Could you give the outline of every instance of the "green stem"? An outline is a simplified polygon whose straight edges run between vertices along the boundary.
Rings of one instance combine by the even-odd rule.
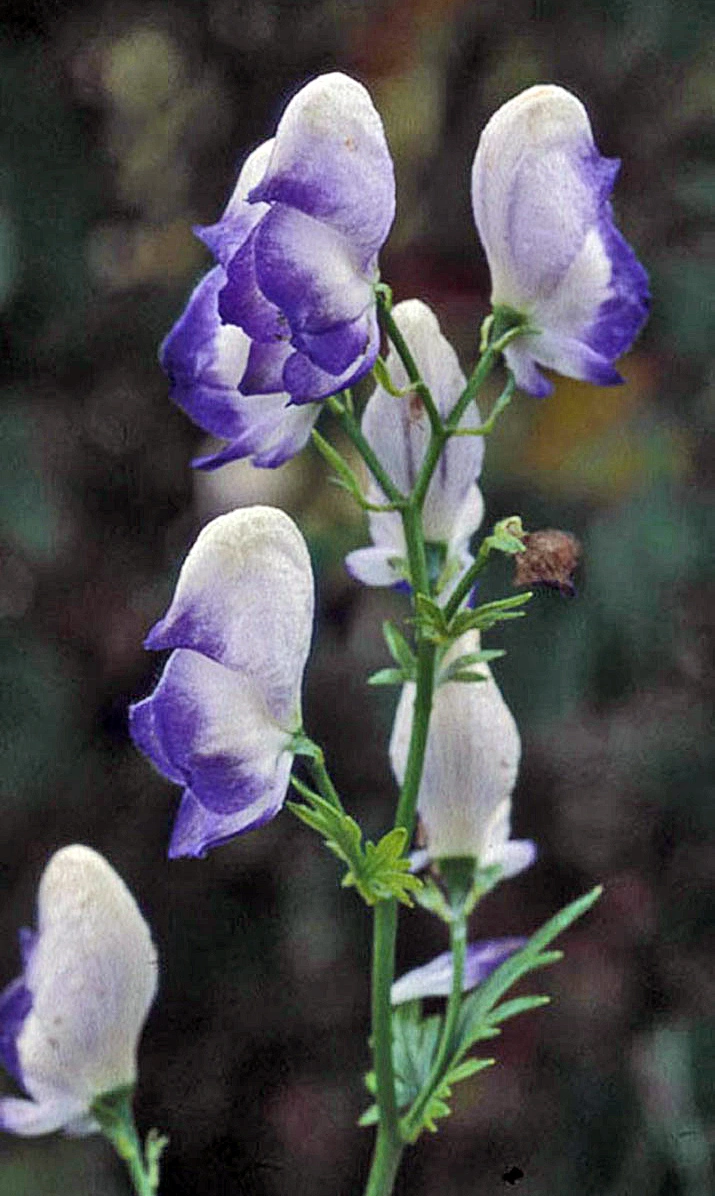
[[[404,1144],[400,1137],[395,1091],[392,1045],[392,1017],[390,992],[394,976],[397,923],[397,904],[394,899],[377,904],[375,909],[372,978],[372,1030],[373,1058],[376,1077],[376,1096],[380,1117],[371,1170],[365,1196],[390,1196]],[[409,754],[395,820],[395,826],[405,826],[410,837],[414,826],[417,798],[423,765],[434,684],[435,645],[418,635],[416,674],[416,691]],[[420,509],[412,501],[403,512],[403,524],[414,592],[429,594],[430,589]]]
[[[410,385],[423,401],[433,433],[439,434],[442,430],[442,420],[430,390],[422,378],[411,351],[394,319],[383,295],[378,293],[377,301],[379,317],[384,329],[398,354],[404,366]]]
[[[404,1147],[402,1141],[390,1137],[381,1123],[378,1128],[371,1166],[365,1191],[365,1196],[388,1196],[392,1191]]]
[[[428,390],[423,384],[411,354],[391,316],[388,306],[380,300],[380,316],[415,388],[422,397],[430,419],[432,433],[425,458],[409,499],[397,490],[364,437],[354,417],[337,399],[327,401],[388,499],[400,505],[414,602],[420,594],[431,595],[422,517],[425,495],[445,443],[489,373],[508,339],[503,337],[488,347],[444,425]],[[400,1131],[395,1092],[390,991],[394,976],[397,923],[397,902],[393,899],[375,906],[372,977],[372,1043],[379,1122],[371,1168],[365,1196],[390,1196],[404,1146]],[[416,682],[410,743],[404,778],[396,813],[395,826],[403,826],[411,837],[416,819],[416,807],[423,767],[434,688],[436,646],[423,636],[418,625],[416,651]],[[464,912],[457,920],[453,943],[455,978],[439,1054],[447,1057],[459,1011],[466,944]]]
[[[138,1136],[133,1116],[132,1105],[133,1089],[122,1089],[99,1098],[93,1103],[92,1112],[99,1123],[103,1132],[127,1167],[137,1196],[155,1196],[157,1185],[147,1166],[142,1145]]]
[[[337,809],[344,813],[344,808],[338,793],[326,768],[324,755],[322,749],[318,754],[308,757],[307,764],[322,797]]]
[[[421,1129],[423,1115],[430,1098],[442,1079],[448,1062],[461,1008],[466,951],[467,922],[463,905],[454,915],[450,928],[450,941],[453,969],[452,985],[439,1044],[430,1072],[421,1090],[403,1121],[403,1135],[410,1140]]]
[[[445,606],[444,611],[445,620],[449,623],[454,616],[459,610],[463,602],[469,594],[479,574],[485,569],[490,553],[488,548],[485,552],[483,543],[473,563],[460,580]]]
[[[392,1051],[392,1021],[390,991],[393,977],[392,964],[397,921],[396,900],[389,900],[377,903],[374,913],[372,977],[372,1035],[377,1101],[380,1111],[380,1124],[389,1138],[399,1143],[398,1116],[395,1092],[394,1069]]]
[[[388,500],[401,510],[407,503],[407,498],[395,485],[384,468],[367,440],[364,436],[358,422],[353,415],[340,401],[335,395],[326,400],[328,407],[335,416],[348,437],[352,442]]]

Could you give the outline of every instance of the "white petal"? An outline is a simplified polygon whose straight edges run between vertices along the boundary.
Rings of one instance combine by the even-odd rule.
[[[59,1102],[65,1104],[67,1121],[75,1121],[97,1095],[135,1082],[137,1042],[157,987],[156,953],[148,927],[127,887],[106,861],[88,847],[74,845],[56,852],[45,869],[38,892],[38,935],[26,969],[25,982],[34,1002],[18,1036],[17,1049],[25,1089],[47,1112]]]
[[[487,845],[487,837],[495,815],[509,799],[516,780],[520,750],[518,730],[488,667],[480,664],[479,671],[487,674],[487,681],[473,683],[449,682],[437,688],[432,710],[418,808],[431,858],[472,855],[479,861]],[[405,685],[398,705],[390,748],[392,766],[399,783],[403,780],[407,759],[414,701],[414,683]],[[478,650],[479,640],[477,633],[467,633],[451,648],[446,663],[460,655]]]
[[[289,731],[296,730],[300,720],[300,688],[311,637],[314,604],[312,568],[304,539],[293,521],[284,512],[272,507],[258,506],[240,509],[214,519],[202,530],[183,564],[170,609],[145,640],[149,648],[189,647],[252,678],[278,724]]]
[[[63,1097],[38,1103],[34,1101],[10,1097],[0,1098],[0,1129],[23,1136],[33,1137],[51,1133],[70,1124],[73,1118],[81,1115],[85,1107],[84,1102],[69,1094]]]

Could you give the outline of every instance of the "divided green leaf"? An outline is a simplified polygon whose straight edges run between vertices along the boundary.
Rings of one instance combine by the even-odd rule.
[[[361,829],[352,817],[337,808],[312,791],[296,778],[292,778],[293,785],[309,803],[308,805],[292,802],[286,803],[289,809],[305,823],[322,835],[327,847],[348,867],[341,883],[345,887],[355,887],[367,904],[374,905],[379,901],[394,898],[411,907],[413,903],[411,895],[421,887],[421,881],[410,872],[410,860],[403,854],[408,834],[403,827],[394,828],[374,844],[368,840],[363,846]]]
[[[500,622],[522,617],[526,613],[519,608],[531,599],[533,592],[525,593],[483,604],[473,609],[462,610],[453,618],[449,626],[449,632],[450,638],[456,639],[468,630],[475,629],[482,631],[488,630]]]
[[[450,1053],[441,1077],[430,1092],[419,1091],[408,1114],[402,1124],[403,1132],[409,1141],[415,1141],[424,1127],[434,1132],[436,1120],[449,1114],[448,1100],[454,1083],[493,1063],[491,1059],[465,1059],[466,1052],[477,1043],[498,1035],[502,1024],[513,1017],[548,1004],[550,997],[542,995],[528,995],[501,1001],[504,994],[525,975],[558,961],[564,954],[558,950],[548,950],[553,940],[589,909],[600,896],[602,886],[598,886],[563,909],[534,933],[522,949],[507,959],[472,993],[463,1000]],[[429,1079],[429,1066],[423,1071]],[[424,890],[419,901],[425,902]]]

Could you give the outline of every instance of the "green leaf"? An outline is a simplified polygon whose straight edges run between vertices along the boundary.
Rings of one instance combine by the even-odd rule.
[[[414,1142],[424,1128],[434,1131],[436,1121],[449,1113],[448,1102],[453,1084],[493,1063],[492,1059],[465,1059],[466,1052],[477,1043],[500,1034],[500,1025],[512,1017],[547,1004],[550,1000],[547,996],[533,995],[501,1001],[502,997],[523,975],[562,959],[562,951],[547,949],[552,941],[595,903],[603,890],[598,886],[566,907],[537,930],[521,950],[507,959],[472,993],[463,1000],[453,1040],[451,1056],[444,1067],[442,1076],[427,1095],[418,1089],[412,1113],[403,1118],[402,1129],[408,1140]],[[427,1067],[425,1085],[429,1082],[430,1071]]]
[[[357,476],[341,455],[337,451],[315,428],[311,433],[313,443],[323,458],[334,471],[337,476],[337,481],[362,505],[364,501],[363,489]]]
[[[491,661],[505,655],[504,650],[494,649],[486,649],[476,652],[468,653],[460,656],[450,663],[440,675],[437,684],[438,686],[452,681],[475,681],[488,680],[485,674],[471,672],[470,666]]]
[[[551,1002],[551,997],[547,995],[531,995],[517,998],[504,1002],[493,1009],[489,1016],[489,1022],[491,1026],[495,1027],[515,1016],[545,1006]]]
[[[390,621],[385,620],[382,627],[383,633],[389,652],[400,668],[404,680],[414,679],[416,667],[415,656],[405,637]]]
[[[401,1110],[410,1106],[426,1082],[436,1053],[442,1026],[442,1017],[437,1015],[422,1019],[419,1000],[399,1005],[392,1013],[393,1043],[393,1061],[397,1107]],[[375,1124],[378,1119],[377,1105],[372,1105],[363,1113],[358,1124],[362,1126]],[[365,1078],[366,1087],[374,1095],[376,1088],[374,1073],[370,1072]]]
[[[385,668],[374,672],[367,680],[367,684],[374,686],[400,685],[412,678],[406,677],[401,669]]]
[[[420,888],[422,882],[410,872],[410,860],[403,855],[407,837],[406,829],[399,827],[389,832],[375,844],[369,841],[363,847],[361,830],[355,820],[323,799],[293,776],[292,784],[310,804],[308,805],[291,802],[285,804],[299,819],[322,835],[328,848],[348,867],[341,883],[345,887],[355,887],[368,905],[375,905],[378,901],[394,898],[406,905],[413,906],[411,894]]]
[[[494,1058],[479,1059],[473,1058],[464,1061],[449,1070],[438,1086],[427,1104],[423,1115],[421,1128],[425,1128],[431,1132],[437,1132],[436,1121],[450,1114],[451,1110],[447,1102],[451,1098],[453,1086],[460,1081],[469,1077],[494,1065],[496,1061]]]
[[[442,609],[434,600],[423,594],[417,593],[416,598],[416,621],[427,638],[437,643],[450,643],[452,636],[446,618]]]
[[[461,1058],[480,1035],[485,1025],[493,1025],[492,1017],[502,996],[520,979],[530,972],[558,961],[562,956],[562,952],[545,950],[554,939],[591,908],[602,892],[602,886],[598,886],[570,904],[549,920],[532,936],[524,947],[505,961],[471,994],[463,1001],[456,1038],[458,1043],[456,1057]]]
[[[449,634],[451,638],[456,639],[469,629],[487,630],[500,622],[522,617],[526,612],[517,608],[521,607],[533,597],[533,592],[528,591],[524,593],[483,604],[471,610],[462,610],[454,617],[449,625]]]
[[[422,907],[448,924],[453,921],[453,914],[442,890],[430,876],[423,883],[421,888],[416,894],[416,900]]]
[[[460,670],[450,675],[449,680],[453,682],[483,682],[488,680],[488,675],[467,670]]]
[[[482,547],[488,546],[487,550],[496,550],[509,555],[514,555],[525,551],[526,547],[524,541],[525,533],[520,516],[510,516],[495,525],[491,534],[485,538]]]

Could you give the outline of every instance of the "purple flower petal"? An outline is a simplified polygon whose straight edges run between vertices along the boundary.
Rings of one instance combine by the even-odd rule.
[[[377,257],[394,217],[394,176],[381,122],[363,85],[337,72],[313,80],[293,98],[280,122],[274,142],[262,146],[246,162],[229,205],[220,222],[199,232],[227,273],[217,301],[220,318],[227,325],[239,327],[254,343],[272,349],[272,353],[252,355],[240,384],[242,394],[287,390],[295,404],[315,402],[351,385],[371,369],[379,347],[374,286],[378,279]]]
[[[0,1129],[26,1137],[40,1136],[63,1128],[84,1112],[86,1105],[81,1099],[69,1095],[65,1095],[39,1102],[12,1097],[0,1097]]]
[[[230,669],[196,652],[179,648],[171,654],[158,685],[150,697],[130,709],[130,729],[136,743],[168,778],[189,788],[205,808],[222,815],[245,809],[261,801],[273,784],[282,755],[289,749],[292,734],[278,726],[267,710],[261,689],[246,675]],[[152,737],[145,731],[150,724]]]
[[[492,279],[492,304],[508,306],[527,315],[535,333],[515,340],[504,353],[520,387],[537,397],[549,393],[550,384],[536,368],[536,364],[601,385],[612,385],[622,380],[612,363],[629,347],[647,317],[649,295],[645,272],[615,226],[609,198],[619,167],[618,161],[602,158],[595,146],[587,113],[577,98],[558,86],[534,86],[499,108],[482,132],[471,175],[475,222],[489,262]]]
[[[226,281],[219,295],[218,306],[219,315],[224,322],[238,326],[252,339],[262,343],[272,344],[289,341],[290,327],[286,318],[277,305],[264,294],[259,283],[256,251],[262,224],[259,225],[239,248],[226,267]]]
[[[305,404],[314,400],[327,397],[353,385],[368,373],[376,360],[379,346],[379,332],[375,310],[366,313],[367,321],[368,341],[362,355],[349,365],[342,374],[337,376],[328,372],[312,362],[309,357],[297,351],[289,357],[283,371],[284,385],[291,395],[292,403]],[[357,319],[362,328],[363,316]]]
[[[241,394],[239,389],[251,372],[256,373],[256,346],[240,328],[222,324],[218,312],[218,295],[225,282],[224,270],[217,266],[197,285],[184,313],[162,345],[159,360],[172,381],[171,397],[197,424],[213,434],[231,440],[223,450],[193,462],[196,467],[213,469],[227,461],[250,456],[258,467],[276,467],[304,448],[320,409],[317,404],[306,405],[302,410],[289,406],[290,397],[282,388],[282,368],[290,346],[262,346],[264,365],[274,360],[277,348],[279,369],[269,378],[264,375],[262,393]]]
[[[449,996],[452,987],[453,975],[452,952],[445,952],[435,958],[427,964],[412,970],[401,977],[392,985],[390,1002],[394,1005],[423,998]],[[498,966],[526,944],[527,938],[513,937],[467,944],[462,992],[467,992],[483,982]]]
[[[252,507],[217,518],[201,532],[182,567],[170,609],[146,639],[148,648],[175,648],[152,695],[130,708],[130,731],[136,744],[165,776],[185,789],[171,840],[170,856],[200,856],[237,833],[259,826],[277,813],[285,798],[293,757],[292,738],[301,728],[300,689],[312,631],[313,582],[309,556],[302,535],[287,515],[273,508]]]
[[[24,977],[19,977],[10,983],[0,995],[0,1061],[6,1070],[18,1083],[22,1084],[22,1075],[17,1050],[17,1039],[26,1018],[32,1006],[32,996],[24,982]]]
[[[272,394],[285,392],[283,373],[287,359],[292,355],[293,350],[287,341],[266,343],[252,341],[245,370],[239,384],[239,391],[247,396]],[[285,394],[286,403],[290,402],[290,396]]]
[[[374,302],[373,283],[378,280],[375,267],[366,276],[355,259],[350,243],[330,226],[294,209],[277,203],[263,219],[255,235],[255,265],[258,284],[264,296],[281,310],[290,325],[296,347],[305,350],[305,345],[296,344],[296,337],[303,333],[333,331],[336,325],[351,324]],[[348,366],[350,358],[329,371],[338,374]],[[319,359],[316,364],[326,366]],[[364,350],[363,345],[354,355]]]
[[[288,105],[279,124],[272,154],[262,182],[251,191],[251,199],[284,204],[326,223],[344,236],[358,251],[360,263],[365,268],[385,241],[394,217],[395,199],[394,172],[381,121],[365,88],[359,82],[336,72],[317,77],[301,89]]]
[[[190,648],[253,679],[271,715],[282,728],[294,731],[298,725],[302,675],[309,648],[313,615],[313,582],[309,556],[302,536],[289,516],[274,508],[258,506],[237,510],[215,519],[201,531],[182,568],[171,605],[165,617],[156,624],[145,641],[148,649]]]
[[[228,813],[220,813],[203,805],[189,789],[185,791],[175,820],[168,854],[170,858],[190,857],[201,858],[206,855],[207,851],[221,845],[241,833],[258,828],[275,816],[282,806],[287,789],[293,756],[285,752],[279,760],[272,782],[264,791],[260,799],[247,806]]]
[[[234,191],[220,221],[211,226],[197,227],[194,231],[213,253],[219,263],[225,268],[268,209],[268,205],[247,201],[248,194],[263,178],[274,144],[272,139],[257,147],[247,158],[239,174]]]

